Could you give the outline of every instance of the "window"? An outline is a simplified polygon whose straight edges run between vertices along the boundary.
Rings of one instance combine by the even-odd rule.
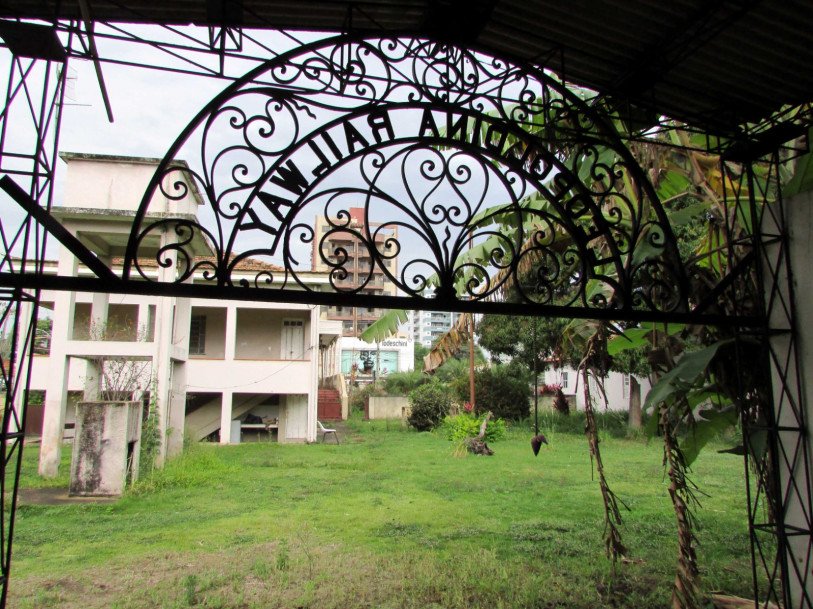
[[[624,374],[623,377],[622,398],[629,398],[630,394],[630,374]]]
[[[569,380],[567,371],[562,371],[561,374],[561,384],[563,389],[567,389]]]
[[[189,338],[189,354],[201,355],[205,353],[206,315],[192,315],[191,318]]]

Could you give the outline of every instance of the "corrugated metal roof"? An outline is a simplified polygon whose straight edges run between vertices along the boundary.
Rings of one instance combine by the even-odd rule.
[[[809,102],[813,96],[813,11],[808,1],[695,0],[600,2],[593,0],[367,0],[356,2],[329,0],[272,1],[250,0],[175,0],[116,3],[106,0],[89,0],[94,20],[170,24],[226,24],[252,27],[329,31],[397,32],[405,34],[444,36],[450,40],[541,64],[563,75],[569,81],[698,126],[728,130],[739,124],[763,120],[785,105]],[[0,0],[0,16],[54,19],[79,19],[80,13],[78,0]]]

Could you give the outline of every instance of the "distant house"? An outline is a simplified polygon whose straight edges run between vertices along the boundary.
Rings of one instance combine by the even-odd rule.
[[[610,372],[604,380],[604,390],[607,400],[606,406],[608,410],[619,411],[627,411],[629,407],[631,394],[635,392],[637,382],[640,397],[642,404],[651,387],[650,380],[617,372]],[[550,368],[544,372],[544,384],[560,386],[566,395],[574,395],[577,410],[585,410],[585,400],[583,382],[581,375],[577,370],[567,367],[558,369]],[[595,381],[592,381],[591,394],[596,402],[595,407],[601,411],[605,408],[604,398],[595,385]]]
[[[90,390],[89,373],[98,357],[115,357],[148,363],[149,379],[135,397],[152,400],[159,412],[162,436],[161,458],[181,451],[184,435],[198,440],[210,435],[225,445],[261,433],[281,442],[308,442],[316,440],[319,387],[335,385],[340,369],[341,322],[322,320],[318,306],[258,303],[188,298],[44,291],[41,305],[52,317],[49,348],[35,351],[30,382],[31,391],[45,391],[44,406],[30,406],[28,431],[42,434],[40,470],[43,475],[56,475],[63,439],[72,435],[73,403]],[[159,160],[95,155],[61,154],[68,166],[64,204],[51,213],[92,251],[113,268],[117,269],[142,194]],[[187,196],[178,200],[153,200],[149,213],[195,218],[201,201],[190,179]],[[65,248],[60,247],[58,260],[46,264],[44,273],[78,277],[90,272]],[[260,260],[247,259],[236,266],[234,277],[254,278],[258,272],[280,270]],[[214,254],[207,242],[199,237],[189,245],[201,262]],[[142,270],[156,279],[171,280],[175,268],[160,268],[155,262]],[[325,273],[300,273],[299,278],[316,286],[329,284]],[[161,246],[173,239],[172,230],[159,236]],[[190,281],[204,281],[202,269]]]

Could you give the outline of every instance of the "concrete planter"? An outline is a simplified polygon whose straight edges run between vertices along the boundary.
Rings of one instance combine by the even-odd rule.
[[[117,496],[122,494],[128,482],[137,479],[143,405],[140,401],[98,401],[78,403],[76,409],[76,424],[71,463],[71,473],[69,495],[74,496]]]

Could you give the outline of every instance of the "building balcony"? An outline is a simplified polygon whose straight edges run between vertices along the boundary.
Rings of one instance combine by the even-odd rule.
[[[205,360],[191,360],[186,364],[187,390],[191,392],[222,391],[222,386],[227,385],[235,392],[296,394],[305,392],[305,388],[310,387],[313,380],[311,362],[307,360],[271,360],[263,359]]]

